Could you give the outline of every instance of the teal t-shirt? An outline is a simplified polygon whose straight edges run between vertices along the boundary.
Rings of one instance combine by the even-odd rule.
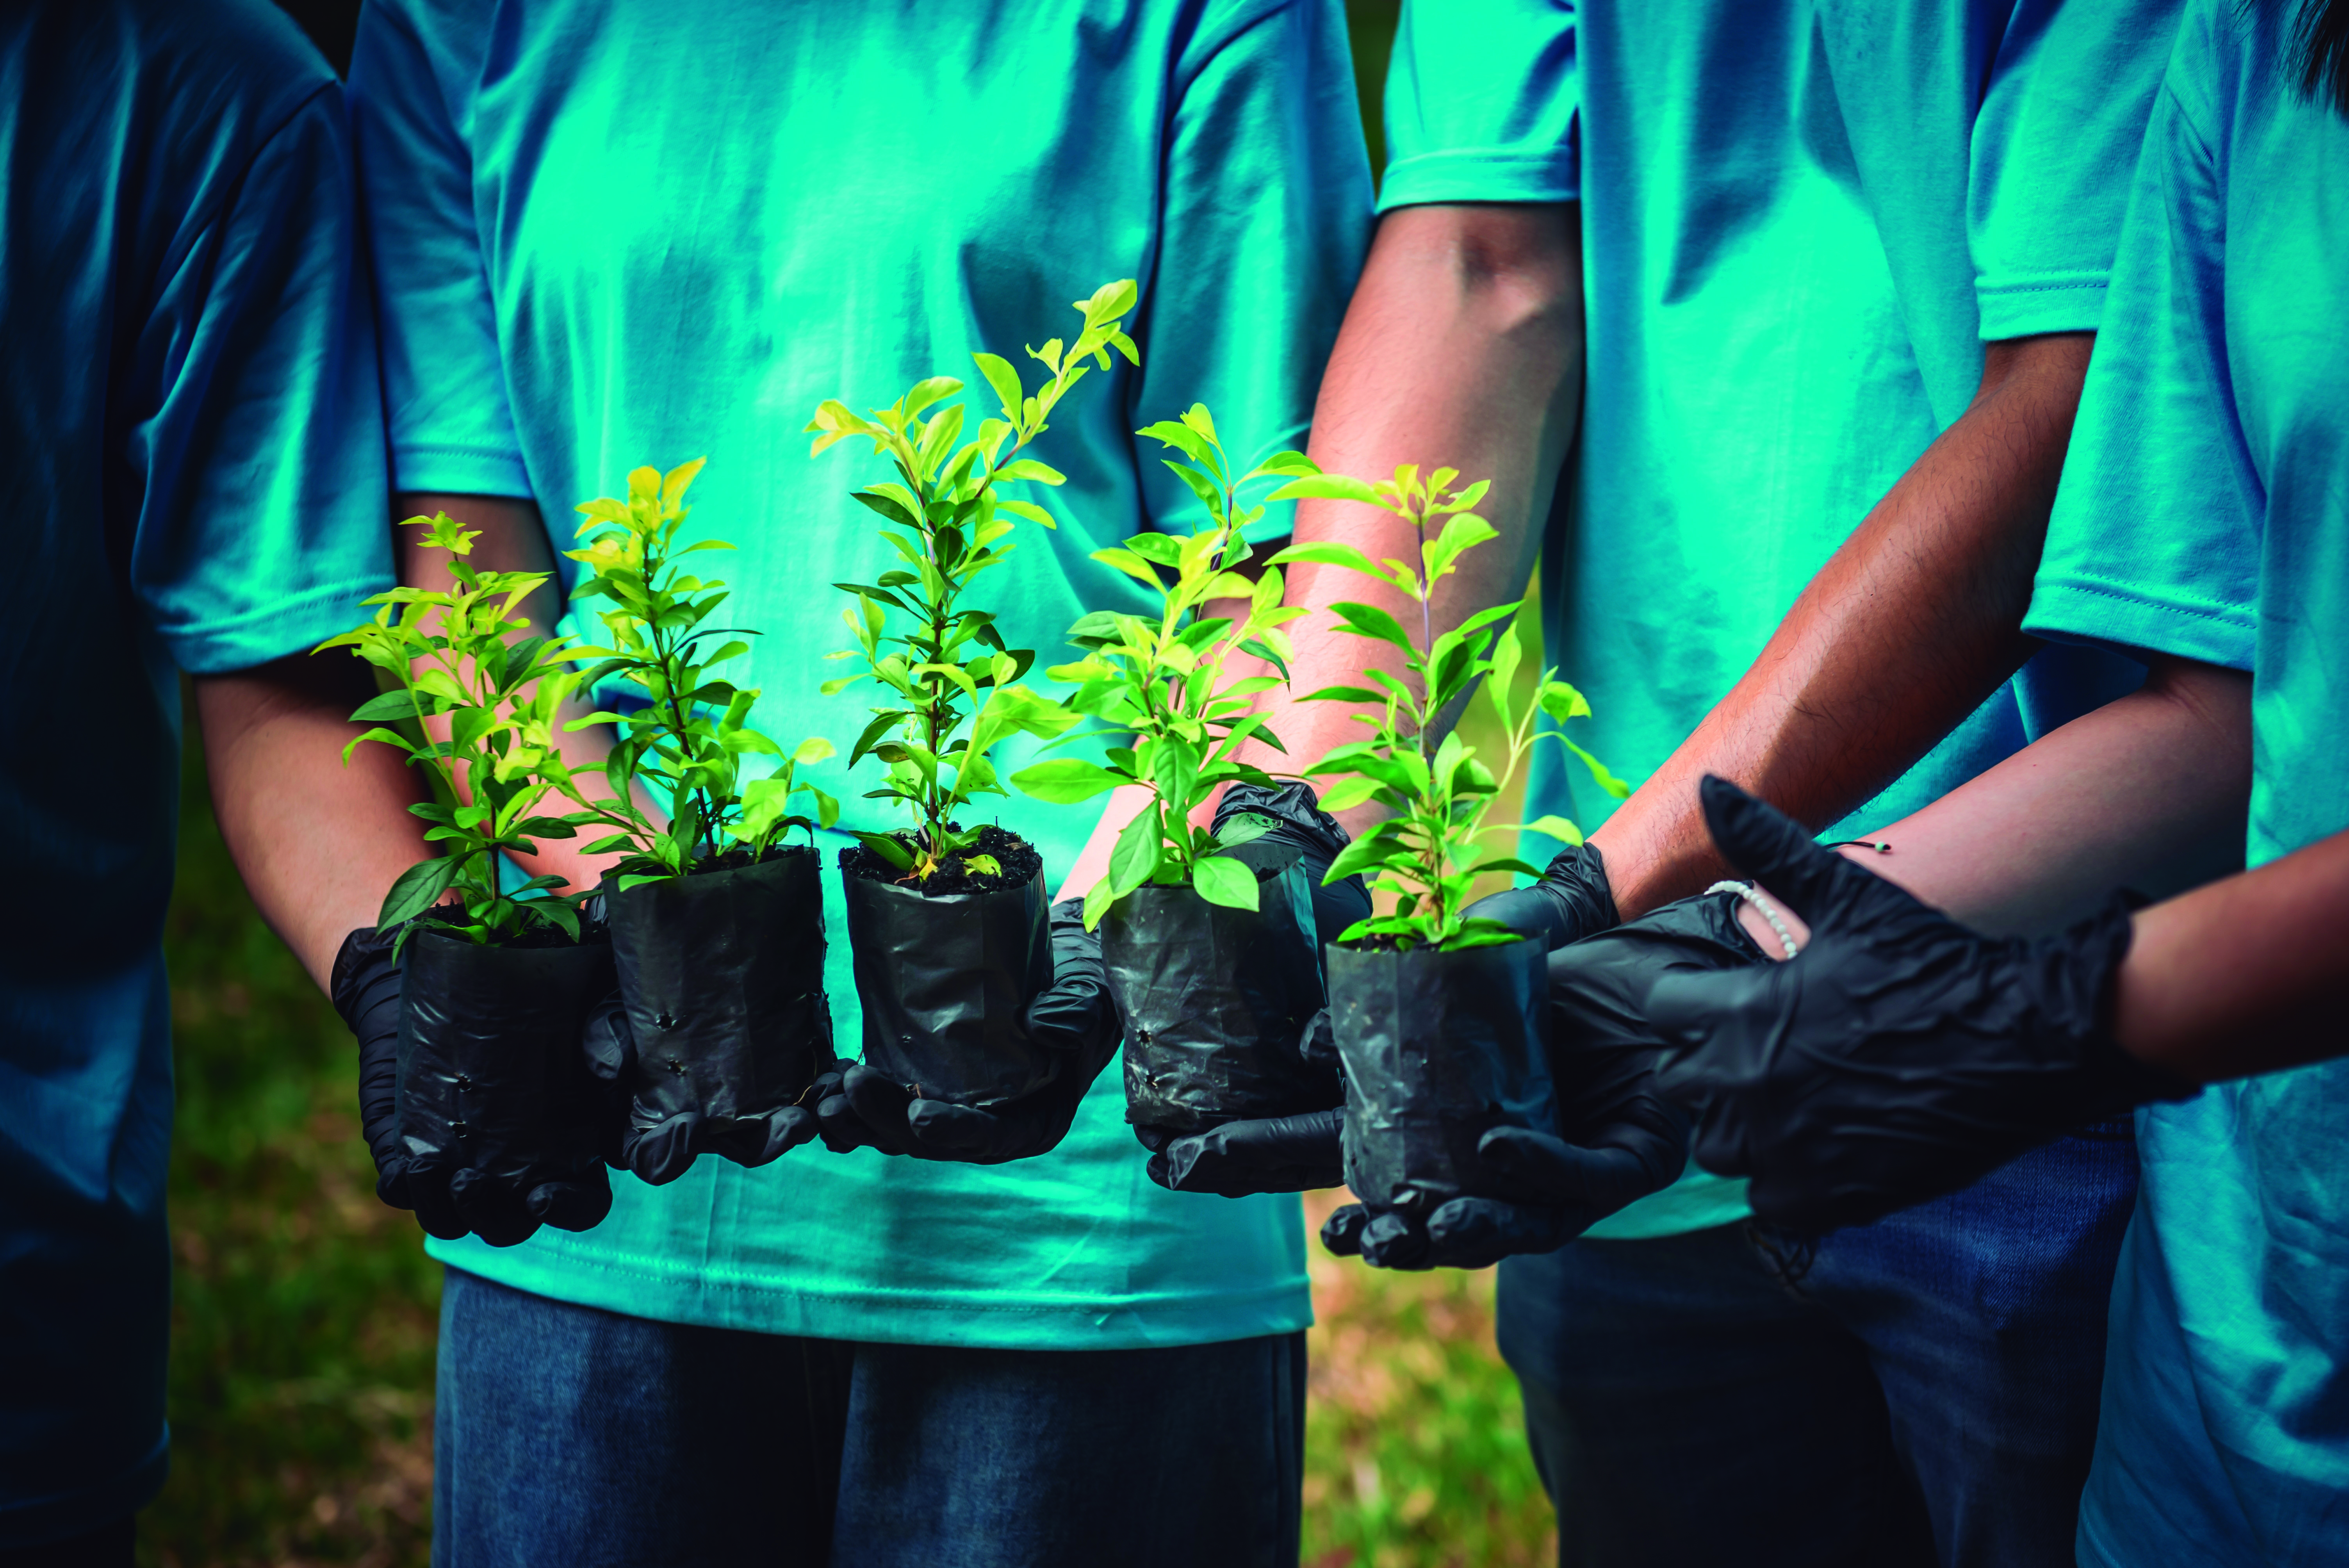
[[[2349,828],[2349,398],[2344,397],[2349,344],[2349,121],[2296,94],[2283,60],[2295,5],[2192,0],[2149,131],[2099,339],[2026,626],[2043,634],[2170,654],[2253,672],[2254,773],[2246,854],[2253,867]],[[2078,1552],[2084,1565],[2191,1567],[2349,1562],[2349,1061],[2213,1086],[2193,1099],[2139,1113],[2143,1185],[2116,1281],[2097,1456],[2083,1503]]]
[[[803,426],[825,397],[871,407],[934,372],[978,381],[970,356],[1075,335],[1074,301],[1111,279],[1136,277],[1142,369],[1098,372],[1074,391],[1032,452],[1069,479],[1040,495],[1060,530],[1023,525],[1014,554],[968,601],[999,610],[1004,637],[1049,662],[1083,610],[1143,607],[1139,588],[1087,555],[1148,526],[1191,527],[1199,505],[1131,432],[1204,399],[1237,449],[1297,446],[1366,245],[1371,191],[1341,9],[1335,0],[1049,0],[1015,6],[781,5],[731,0],[654,7],[615,0],[495,11],[457,0],[387,0],[364,15],[350,81],[383,322],[393,462],[399,489],[532,496],[564,544],[577,500],[620,492],[629,468],[704,457],[690,528],[741,548],[701,558],[734,585],[729,622],[761,633],[732,678],[763,691],[755,723],[787,744],[824,734],[841,756],[814,772],[858,829],[902,825],[842,764],[871,706],[863,687],[823,698],[824,655],[849,645],[836,581],[870,581],[894,561],[851,488],[883,475],[861,440],[811,460]],[[848,1339],[1030,1348],[1140,1347],[1294,1331],[1310,1321],[1298,1200],[1171,1195],[1148,1181],[1112,1064],[1053,1155],[988,1168],[804,1149],[758,1171],[710,1158],[658,1190],[621,1175],[612,1216],[583,1235],[547,1231],[516,1249],[434,1243],[435,1256],[513,1287],[656,1318]],[[1057,884],[1098,815],[1009,797],[985,808],[1040,847]],[[836,1039],[853,1055],[861,1032],[833,861],[842,834],[825,835],[829,1003]],[[1033,749],[1022,740],[996,757],[1007,775]]]
[[[299,653],[359,621],[391,573],[376,351],[357,259],[355,197],[345,108],[332,73],[287,18],[264,0],[75,0],[0,11],[0,509],[11,520],[10,567],[0,578],[0,805],[18,904],[0,947],[0,1553],[111,1524],[145,1502],[163,1480],[171,1264],[163,1202],[172,1108],[170,1006],[160,935],[172,880],[181,749],[180,671],[220,675]]]
[[[2127,184],[2175,21],[2177,2],[1709,0],[1670,6],[1615,0],[1444,0],[1406,5],[1387,91],[1388,163],[1379,207],[1464,201],[1580,202],[1588,359],[1580,439],[1541,558],[1547,655],[1590,699],[1577,736],[1616,771],[1636,780],[1661,765],[1744,674],[1816,572],[1975,393],[1985,341],[2096,327]],[[2048,651],[1896,783],[1834,830],[1841,838],[1897,820],[2141,677],[2125,660],[2066,649]],[[1730,1222],[1746,1213],[1743,1185],[1692,1170],[1681,1183],[1593,1227],[1593,1236],[1654,1236]],[[1557,811],[1592,830],[1615,804],[1546,747],[1529,776],[1527,812]]]

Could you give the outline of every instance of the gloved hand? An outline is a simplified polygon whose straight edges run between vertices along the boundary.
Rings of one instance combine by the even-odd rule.
[[[2196,1091],[2131,1057],[2109,1035],[2112,986],[2132,934],[2123,900],[2057,936],[2029,940],[1984,937],[1926,906],[1899,888],[1818,845],[1797,824],[1721,779],[1706,778],[1701,796],[1713,838],[1726,858],[1810,923],[1811,942],[1797,958],[1734,974],[1672,975],[1657,982],[1646,1007],[1653,1026],[1681,1051],[1658,1075],[1665,1094],[1701,1111],[1695,1157],[1708,1170],[1752,1178],[1751,1202],[1765,1222],[1813,1232],[1859,1223],[1966,1185],[1994,1168],[2079,1126],[2154,1100],[2181,1099]]]
[[[1338,1185],[1342,1181],[1340,1139],[1342,1106],[1285,1117],[1226,1122],[1204,1133],[1178,1136],[1163,1128],[1136,1126],[1136,1137],[1153,1152],[1146,1170],[1152,1180],[1173,1191],[1237,1197],[1261,1192],[1286,1192]],[[1326,885],[1322,878],[1350,839],[1333,816],[1320,810],[1312,787],[1299,781],[1274,789],[1241,782],[1227,788],[1212,821],[1219,834],[1234,816],[1250,812],[1274,820],[1272,830],[1229,851],[1254,868],[1268,870],[1301,861],[1311,890],[1318,946],[1326,949],[1345,929],[1371,913],[1368,892],[1360,875]],[[1310,1025],[1299,1047],[1308,1059],[1337,1063],[1326,1008]]]
[[[1484,1267],[1509,1254],[1554,1251],[1630,1202],[1669,1186],[1685,1170],[1687,1119],[1659,1095],[1652,1076],[1665,1045],[1642,1015],[1648,990],[1662,975],[1746,969],[1767,962],[1739,924],[1735,894],[1712,894],[1684,900],[1553,951],[1548,961],[1552,1076],[1566,1136],[1512,1127],[1492,1128],[1478,1142],[1487,1186],[1506,1197],[1463,1197],[1440,1205],[1423,1225],[1402,1213],[1371,1213],[1357,1203],[1335,1211],[1322,1230],[1325,1247],[1385,1268]]]
[[[591,1013],[585,1026],[583,1045],[591,1072],[610,1089],[609,1123],[614,1137],[605,1157],[616,1168],[627,1170],[650,1185],[664,1185],[681,1177],[702,1153],[719,1154],[749,1168],[766,1164],[818,1135],[813,1090],[802,1097],[802,1103],[776,1109],[757,1117],[716,1120],[689,1110],[666,1115],[649,1107],[632,1092],[640,1067],[633,1029],[621,992],[615,989]]]
[[[1092,1082],[1117,1051],[1121,1031],[1103,976],[1099,935],[1084,930],[1081,900],[1071,899],[1053,906],[1050,925],[1054,980],[1029,1006],[1025,1023],[1033,1038],[1062,1055],[1061,1068],[1046,1087],[1015,1101],[981,1109],[915,1097],[904,1086],[861,1064],[839,1063],[812,1091],[824,1143],[836,1153],[862,1146],[918,1158],[991,1165],[1048,1153],[1063,1139]]]
[[[330,998],[358,1043],[361,1126],[378,1171],[378,1195],[388,1205],[411,1210],[427,1233],[445,1241],[477,1233],[492,1245],[512,1245],[529,1238],[543,1222],[579,1232],[600,1222],[612,1205],[608,1181],[600,1168],[534,1171],[521,1181],[505,1180],[468,1161],[459,1150],[414,1147],[400,1132],[398,1109],[402,974],[393,956],[398,933],[363,928],[347,935],[330,973]]]
[[[1587,843],[1567,848],[1555,856],[1536,882],[1526,887],[1507,889],[1477,901],[1464,912],[1465,915],[1497,920],[1525,936],[1540,938],[1551,952],[1617,926],[1620,921],[1599,851]]]

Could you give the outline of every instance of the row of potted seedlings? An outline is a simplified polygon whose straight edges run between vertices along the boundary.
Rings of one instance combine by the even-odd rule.
[[[1087,371],[1139,356],[1121,325],[1136,292],[1123,281],[1079,302],[1080,335],[1028,351],[1047,374],[1032,393],[1005,358],[975,356],[1001,408],[965,436],[960,381],[932,377],[866,418],[831,399],[813,417],[814,450],[864,437],[895,474],[856,492],[896,560],[871,583],[844,583],[857,672],[824,684],[827,696],[869,680],[878,698],[848,760],[886,769],[868,798],[898,802],[911,827],[863,832],[839,856],[866,1063],[922,1097],[984,1107],[1040,1088],[1058,1064],[1022,1027],[1027,1004],[1051,981],[1045,866],[1032,845],[993,824],[966,825],[977,797],[1014,789],[1066,805],[1130,784],[1149,792],[1085,903],[1122,1023],[1129,1121],[1164,1134],[1344,1105],[1348,1183],[1371,1207],[1421,1212],[1475,1188],[1475,1143],[1494,1125],[1552,1126],[1540,944],[1462,913],[1477,875],[1536,868],[1480,851],[1490,810],[1537,738],[1588,708],[1549,672],[1516,712],[1515,603],[1432,635],[1434,585],[1494,531],[1472,511],[1485,487],[1407,468],[1376,483],[1326,473],[1294,451],[1241,471],[1202,405],[1147,428],[1209,514],[1192,535],[1145,533],[1093,556],[1152,590],[1156,614],[1088,614],[1067,634],[1079,657],[1049,669],[1059,701],[1022,686],[1034,655],[1008,646],[968,586],[1005,557],[1016,521],[1053,522],[1013,487],[1061,481],[1026,450]],[[578,1045],[588,1012],[616,986],[635,1050],[618,1068],[638,1140],[690,1118],[696,1148],[752,1165],[779,1154],[773,1113],[801,1101],[835,1054],[823,985],[825,932],[814,830],[836,825],[840,804],[798,771],[833,754],[820,738],[786,748],[749,724],[758,696],[719,673],[749,646],[721,623],[727,585],[694,575],[684,557],[731,546],[679,540],[698,459],[583,506],[580,600],[599,600],[602,646],[535,636],[514,610],[545,575],[474,572],[470,536],[444,517],[409,521],[450,556],[453,588],[380,594],[371,622],[336,640],[380,668],[393,686],[353,716],[426,770],[434,798],[415,808],[445,851],[399,878],[380,923],[404,930],[400,1118],[404,1136],[557,1173],[616,1152],[598,1140],[600,1083]],[[1390,814],[1340,854],[1328,880],[1363,875],[1385,903],[1321,954],[1302,864],[1259,843],[1273,822],[1243,811],[1211,830],[1193,821],[1218,789],[1278,781],[1243,757],[1253,742],[1280,750],[1255,701],[1288,675],[1280,565],[1307,560],[1362,573],[1421,608],[1419,636],[1376,605],[1338,603],[1339,629],[1385,647],[1402,679],[1366,661],[1363,682],[1308,696],[1371,707],[1368,735],[1308,767],[1330,810],[1376,800]],[[1417,560],[1375,562],[1345,544],[1291,545],[1252,577],[1247,531],[1270,500],[1312,496],[1379,505],[1413,527]],[[502,859],[585,832],[618,861],[591,893],[544,876],[501,888]],[[1488,762],[1452,734],[1430,748],[1430,721],[1484,679],[1501,711],[1504,755]],[[600,771],[573,771],[557,744],[561,728],[608,724],[616,738]],[[999,779],[990,757],[1015,732],[1071,748]],[[574,694],[622,688],[635,699],[617,710],[566,718]],[[1313,1046],[1314,1020],[1327,1006],[1342,1074]],[[1547,817],[1523,827],[1578,842],[1573,824]],[[1604,786],[1622,787],[1577,747]]]

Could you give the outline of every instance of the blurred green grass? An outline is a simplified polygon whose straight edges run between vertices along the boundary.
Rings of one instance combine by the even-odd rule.
[[[157,1565],[424,1564],[429,1555],[430,1393],[440,1282],[411,1219],[379,1203],[356,1115],[356,1062],[348,1034],[295,960],[257,917],[212,820],[192,722],[184,763],[178,878],[167,924],[178,1096],[169,1193],[175,1265],[169,1415],[174,1438],[171,1476],[160,1499],[140,1519],[142,1562]]]

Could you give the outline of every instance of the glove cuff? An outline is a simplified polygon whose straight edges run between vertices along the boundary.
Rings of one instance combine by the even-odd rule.
[[[2050,1020],[2075,1043],[2084,1075],[2080,1121],[2106,1119],[2150,1102],[2188,1099],[2200,1088],[2144,1063],[2118,1043],[2112,1033],[2118,978],[2133,938],[2132,913],[2145,901],[2126,893],[2116,894],[2101,911],[2059,935],[2037,944],[2045,957],[2056,961],[2041,995],[2049,1001]]]
[[[1319,809],[1318,796],[1310,785],[1299,781],[1271,789],[1244,781],[1228,784],[1214,813],[1211,829],[1219,833],[1229,817],[1249,812],[1264,816],[1290,830],[1304,845],[1317,851],[1326,860],[1332,860],[1350,843],[1350,836],[1333,816]]]
[[[329,975],[329,998],[347,1027],[357,1033],[362,1016],[383,999],[376,994],[387,978],[397,987],[398,970],[392,954],[398,940],[398,929],[361,928],[348,933],[337,952]]]

